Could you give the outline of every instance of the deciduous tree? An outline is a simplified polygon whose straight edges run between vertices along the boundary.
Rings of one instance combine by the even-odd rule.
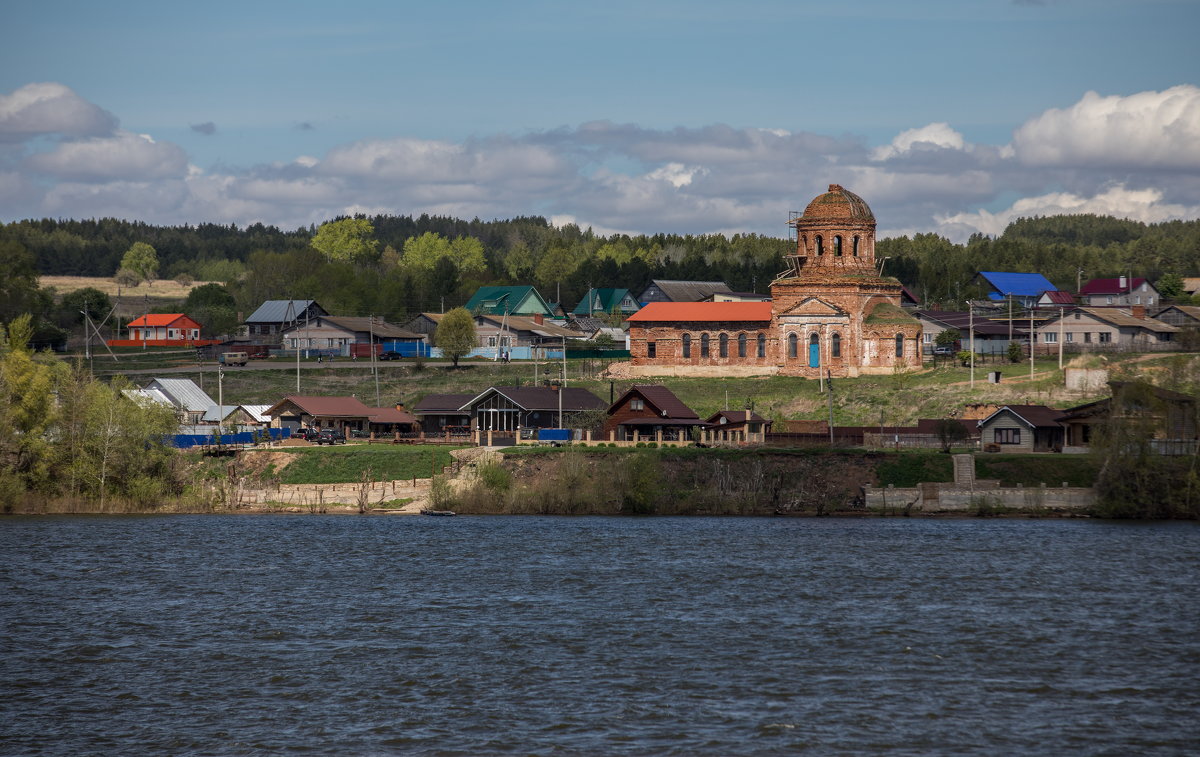
[[[157,253],[154,247],[144,242],[136,242],[125,252],[120,265],[120,270],[127,270],[139,277],[139,281],[145,281],[150,285],[157,276],[159,265]]]
[[[364,218],[347,218],[325,223],[319,228],[312,241],[312,247],[326,256],[329,260],[360,264],[373,263],[378,257],[378,242],[373,238],[374,226]]]
[[[458,366],[458,360],[477,346],[474,317],[465,308],[459,307],[451,310],[443,315],[435,331],[434,338],[434,344],[443,351],[444,355],[452,360],[454,367]]]

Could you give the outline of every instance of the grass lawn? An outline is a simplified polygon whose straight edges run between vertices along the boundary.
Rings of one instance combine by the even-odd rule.
[[[297,457],[279,472],[280,482],[284,484],[316,484],[351,483],[359,481],[363,472],[369,469],[372,480],[397,480],[429,477],[451,463],[450,447],[387,445],[348,445],[339,447],[310,449],[281,449]]]

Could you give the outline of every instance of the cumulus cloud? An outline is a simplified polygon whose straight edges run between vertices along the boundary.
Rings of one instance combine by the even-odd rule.
[[[1086,214],[1107,215],[1149,223],[1200,217],[1200,206],[1187,206],[1176,203],[1165,202],[1163,192],[1155,188],[1130,189],[1123,184],[1115,184],[1092,196],[1087,197],[1065,192],[1057,192],[1020,199],[1007,208],[994,213],[983,210],[937,217],[938,226],[952,236],[961,236],[963,230],[976,231],[991,235],[999,235],[1012,221],[1022,218],[1057,215]]]
[[[209,121],[192,125],[190,127],[192,131],[208,136],[216,133],[217,129],[215,123]]]
[[[1159,92],[1143,92],[1124,97],[1114,96],[1103,97],[1095,92],[1087,92],[1079,102],[1066,109],[1051,109],[1023,124],[1014,134],[1013,147],[1016,157],[1027,166],[1097,167],[1185,169],[1200,169],[1200,88],[1190,85],[1181,85]]]
[[[113,182],[178,178],[184,176],[188,169],[186,153],[175,144],[155,142],[150,136],[120,131],[113,136],[63,142],[51,151],[32,155],[25,163],[34,171],[72,181]]]
[[[68,87],[55,83],[33,83],[24,86],[7,95],[0,94],[0,141],[22,141],[41,135],[93,136],[111,134],[119,123],[113,115],[81,98]]]
[[[877,161],[881,161],[916,150],[942,149],[963,150],[965,146],[964,136],[944,122],[935,122],[923,127],[904,131],[897,135],[889,145],[879,147],[872,151],[872,158]]]

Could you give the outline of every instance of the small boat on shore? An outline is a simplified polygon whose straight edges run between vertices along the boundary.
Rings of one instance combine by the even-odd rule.
[[[448,510],[443,510],[421,509],[419,514],[430,516],[456,516],[455,512]]]

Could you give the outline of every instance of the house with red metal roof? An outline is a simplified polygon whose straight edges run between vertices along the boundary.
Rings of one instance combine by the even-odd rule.
[[[1127,306],[1138,305],[1152,307],[1160,303],[1161,297],[1155,287],[1144,278],[1132,278],[1122,276],[1115,278],[1092,279],[1082,286],[1078,294],[1083,304],[1091,306]]]
[[[109,346],[198,346],[218,343],[218,340],[200,340],[201,324],[181,312],[171,314],[146,314],[131,321],[127,324],[128,335],[127,339],[118,339],[108,340]]]

